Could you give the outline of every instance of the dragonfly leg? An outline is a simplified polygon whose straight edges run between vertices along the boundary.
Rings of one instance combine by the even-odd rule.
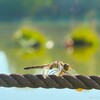
[[[62,76],[64,72],[63,71],[62,69],[60,72],[59,70],[58,76]]]

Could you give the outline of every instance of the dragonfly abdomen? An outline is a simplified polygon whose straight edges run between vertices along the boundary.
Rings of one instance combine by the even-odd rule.
[[[43,66],[32,66],[30,67],[26,67],[24,68],[25,70],[38,68],[43,68]]]

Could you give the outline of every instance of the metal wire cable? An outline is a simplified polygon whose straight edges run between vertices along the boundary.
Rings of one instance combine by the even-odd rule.
[[[19,88],[23,87],[38,88],[40,87],[45,88],[59,88],[59,89],[63,88],[78,89],[76,88],[91,89],[96,89],[100,90],[100,76],[93,76],[77,75],[75,76],[65,75],[61,77],[58,77],[54,75],[50,75],[46,78],[45,78],[41,75],[23,74],[25,75],[11,74],[10,75],[4,74],[0,74],[0,87],[21,87]]]

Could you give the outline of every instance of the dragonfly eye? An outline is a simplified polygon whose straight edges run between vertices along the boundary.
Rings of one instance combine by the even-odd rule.
[[[63,68],[64,68],[65,71],[69,70],[70,67],[69,64],[64,64]]]

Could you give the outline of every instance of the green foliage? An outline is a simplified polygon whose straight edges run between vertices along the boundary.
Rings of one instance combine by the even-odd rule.
[[[46,19],[44,18],[52,19],[56,19],[54,18],[59,19],[59,18],[61,19],[65,19],[71,17],[81,18],[82,17],[87,13],[90,11],[94,10],[97,14],[98,12],[98,16],[100,15],[99,12],[99,7],[100,9],[99,3],[100,5],[100,0],[0,0],[0,20],[11,20],[15,19],[14,20],[25,17],[29,17],[37,19]]]

